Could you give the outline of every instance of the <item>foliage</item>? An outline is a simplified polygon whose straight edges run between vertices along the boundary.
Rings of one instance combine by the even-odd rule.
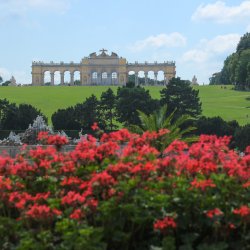
[[[133,124],[136,125],[140,124],[140,121],[137,110],[140,110],[145,113],[148,114],[152,113],[158,106],[158,101],[153,99],[152,98],[149,93],[149,91],[144,89],[145,88],[137,87],[121,87],[123,88],[118,88],[117,93],[117,102],[116,106],[117,112],[117,120],[122,123],[126,126]]]
[[[110,87],[109,89],[101,94],[100,105],[100,109],[103,122],[104,120],[105,122],[105,128],[112,131],[113,130],[118,127],[114,124],[114,122],[116,118],[116,109],[115,111],[116,103],[116,97],[114,93]]]
[[[235,85],[235,89],[240,90],[250,90],[250,33],[246,33],[240,40],[237,47],[236,52],[228,56],[224,62],[224,65],[221,71],[222,72],[214,73],[210,79],[210,84],[233,84]]]
[[[237,46],[237,52],[240,52],[247,49],[250,49],[250,34],[248,31],[247,33],[243,35],[243,38],[242,36]]]
[[[164,105],[163,107],[149,115],[146,114],[138,110],[140,122],[140,125],[132,125],[128,127],[131,131],[136,133],[143,134],[143,132],[148,131],[152,132],[154,131],[158,132],[167,129],[168,133],[163,134],[157,141],[156,148],[162,152],[169,144],[175,140],[181,140],[188,142],[195,141],[197,138],[189,134],[197,128],[189,126],[183,129],[187,123],[194,120],[188,115],[183,115],[178,118],[174,121],[173,121],[175,110],[168,116],[166,116],[167,112],[167,105]]]
[[[220,117],[203,117],[205,116],[201,117],[196,121],[197,133],[199,135],[203,134],[212,135],[223,136],[227,135],[228,136],[233,136],[236,129],[237,127],[238,129],[239,125],[237,122],[238,121],[233,121],[227,122]]]
[[[94,94],[99,100],[102,93],[107,90],[109,86],[84,86],[78,87],[56,86],[52,86],[48,88],[43,86],[37,86],[30,87],[23,86],[19,87],[15,87],[1,88],[0,93],[0,99],[6,98],[11,102],[18,104],[25,103],[30,104],[42,112],[48,118],[48,122],[52,125],[51,118],[52,114],[56,112],[59,109],[65,109],[69,107],[72,107]],[[202,103],[202,115],[210,117],[215,116],[220,116],[226,120],[237,120],[241,126],[242,125],[250,123],[249,111],[246,107],[250,106],[250,102],[245,99],[250,94],[231,90],[233,86],[215,86],[205,85],[203,86],[194,86],[194,89],[199,90],[199,96]],[[160,99],[160,91],[164,88],[152,86],[144,88],[148,91],[153,99]],[[110,86],[111,89],[116,93],[118,87],[114,86]]]
[[[41,115],[47,122],[47,118],[42,114],[40,110],[38,110],[34,107],[28,104],[20,104],[18,107],[16,104],[12,103],[5,99],[1,99],[3,100],[0,100],[0,129],[5,130],[23,130],[28,128],[29,124],[33,124],[32,123],[38,115]]]
[[[236,129],[234,136],[235,140],[235,146],[241,151],[243,151],[246,147],[250,145],[250,124],[243,126]]]
[[[0,85],[3,81],[3,79],[1,75],[0,78]]]
[[[79,130],[81,129],[81,125],[80,122],[77,121],[75,113],[74,107],[69,107],[65,109],[60,109],[55,112],[52,116],[51,118],[53,126],[55,130]]]
[[[175,117],[179,117],[182,115],[188,115],[192,117],[196,117],[200,115],[202,110],[201,109],[201,103],[199,97],[199,91],[192,88],[189,83],[188,81],[182,80],[178,77],[176,78],[172,78],[169,82],[169,83],[165,88],[160,91],[161,97],[160,101],[162,105],[166,104],[168,107],[168,114],[172,113],[175,109],[176,110],[175,115]]]
[[[227,137],[201,136],[198,142],[190,146],[180,141],[175,141],[166,148],[162,157],[153,146],[155,139],[162,135],[156,132],[146,132],[141,136],[133,134],[124,129],[119,131],[103,135],[99,142],[91,136],[82,140],[72,152],[64,153],[52,146],[38,147],[29,151],[25,151],[14,159],[4,156],[0,156],[0,249],[59,249],[120,250],[173,249],[245,249],[249,248],[250,210],[249,202],[250,196],[250,147],[246,149],[245,155],[241,156],[228,148],[229,139]],[[43,134],[38,136],[58,146],[66,144],[65,138],[50,139]]]

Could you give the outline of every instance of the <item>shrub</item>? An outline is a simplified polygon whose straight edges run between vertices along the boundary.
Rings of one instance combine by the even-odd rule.
[[[25,151],[14,159],[4,156],[0,156],[0,249],[7,249],[123,249],[151,249],[155,248],[170,249],[245,249],[249,246],[250,212],[249,202],[250,196],[250,147],[246,148],[246,153],[243,157],[228,148],[229,137],[201,136],[198,142],[190,146],[180,141],[175,141],[166,148],[161,156],[154,146],[154,141],[163,133],[147,132],[140,136],[133,134],[124,129],[110,134],[103,134],[99,142],[92,136],[82,139],[72,152],[64,153],[53,146],[41,146],[29,151]],[[61,146],[68,142],[58,138],[50,140],[46,133],[38,136],[46,142]]]

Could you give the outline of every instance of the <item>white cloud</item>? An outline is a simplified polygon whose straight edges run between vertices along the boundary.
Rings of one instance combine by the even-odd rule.
[[[250,32],[250,24],[249,24],[246,29],[247,32]]]
[[[238,34],[229,34],[225,35],[220,35],[210,40],[204,39],[201,40],[197,47],[184,53],[181,60],[185,62],[190,62],[200,63],[205,62],[211,59],[224,54],[226,53],[229,54],[233,52],[235,50],[238,43],[240,39],[240,35]]]
[[[173,32],[175,33],[165,34],[161,34],[154,36],[147,37],[146,39],[135,42],[130,48],[133,52],[136,52],[144,50],[149,48],[153,48],[172,47],[180,47],[185,46],[186,42],[186,38],[181,34],[177,32]]]
[[[10,17],[13,18],[18,18],[25,16],[28,12],[33,11],[39,10],[46,11],[50,11],[59,13],[63,13],[69,9],[71,0],[0,0],[0,6],[1,18],[2,20]]]
[[[198,7],[192,16],[192,20],[207,20],[212,21],[210,20],[220,23],[228,23],[232,22],[247,19],[245,20],[249,20],[250,16],[250,1],[246,0],[235,6],[227,6],[225,2],[223,1],[218,1],[212,4],[203,5],[205,4],[203,4]]]

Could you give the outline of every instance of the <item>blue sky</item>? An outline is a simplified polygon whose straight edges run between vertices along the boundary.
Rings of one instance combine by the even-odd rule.
[[[85,56],[102,48],[116,52],[120,56],[125,57],[129,62],[160,61],[176,61],[177,75],[184,79],[192,79],[193,75],[197,76],[198,82],[207,84],[211,74],[221,69],[223,62],[230,53],[234,52],[240,37],[250,29],[250,1],[231,0],[221,1],[205,0],[201,1],[195,0],[190,1],[178,0],[104,0],[14,0],[0,0],[0,29],[1,33],[0,46],[0,75],[6,80],[10,79],[11,75],[15,77],[18,83],[31,83],[31,64],[33,60],[41,60],[47,62],[53,61],[58,62],[63,61],[68,62],[73,61],[78,62]]]

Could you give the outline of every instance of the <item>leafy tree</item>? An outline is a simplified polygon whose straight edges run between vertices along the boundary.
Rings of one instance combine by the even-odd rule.
[[[247,49],[250,49],[250,34],[248,31],[247,33],[243,35],[243,38],[242,36],[237,46],[237,52],[240,52]]]
[[[96,122],[98,123],[100,127],[103,127],[104,122],[103,121],[101,118],[100,110],[99,105],[100,104],[96,97],[96,96],[93,95],[86,99],[86,101],[81,104],[77,104],[75,107],[75,111],[76,121],[80,123],[82,128],[85,129],[90,130],[92,125]]]
[[[0,78],[0,85],[3,81],[3,79],[1,75]]]
[[[145,88],[137,87],[132,88],[130,87],[121,87],[123,88],[118,88],[117,95],[117,103],[116,107],[117,111],[117,120],[122,123],[126,126],[133,124],[137,125],[140,124],[140,119],[139,119],[137,110],[142,110],[140,111],[147,113],[145,114],[149,114],[156,110],[159,104],[158,100],[155,100],[150,96],[149,91],[144,89]]]
[[[101,94],[100,107],[102,117],[105,123],[105,125],[106,129],[111,130],[118,127],[114,124],[114,120],[116,116],[115,108],[116,102],[116,97],[113,91],[109,88],[106,92],[104,92]]]
[[[55,130],[79,130],[81,127],[81,125],[79,121],[78,122],[75,113],[74,107],[70,107],[66,109],[60,109],[53,113],[52,118],[51,116],[53,126]]]
[[[132,125],[128,128],[133,132],[141,134],[146,131],[150,131],[150,132],[154,131],[158,132],[162,129],[168,129],[169,133],[166,134],[158,141],[157,146],[158,150],[163,151],[169,144],[175,140],[179,140],[182,139],[183,141],[190,142],[197,140],[197,137],[193,136],[190,136],[190,133],[196,129],[195,127],[189,126],[183,129],[182,127],[184,127],[188,121],[193,121],[192,117],[188,115],[184,115],[180,116],[177,120],[173,121],[175,110],[167,117],[167,104],[162,107],[149,115],[145,114],[144,112],[138,111],[141,124],[139,125]]]
[[[200,115],[202,110],[201,109],[201,104],[198,94],[199,96],[199,91],[192,88],[188,81],[182,80],[178,77],[179,78],[172,78],[169,82],[169,84],[165,87],[167,88],[162,89],[160,93],[161,95],[161,99],[160,101],[161,105],[165,105],[165,103],[168,107],[168,114],[171,114],[176,108],[175,117],[178,117],[185,114],[190,116],[192,117],[196,117]]]
[[[5,130],[24,130],[28,128],[29,124],[33,124],[32,123],[38,115],[44,116],[43,117],[46,122],[48,120],[47,119],[41,112],[31,105],[27,104],[20,104],[18,107],[17,105],[13,103],[9,103],[9,101],[5,99],[1,100],[0,101],[0,129]]]
[[[235,145],[239,150],[244,151],[248,145],[249,147],[250,145],[250,124],[243,126],[236,129],[234,136],[235,140]]]
[[[225,136],[225,135],[229,136],[233,136],[235,132],[235,131],[239,126],[238,122],[234,120],[234,121],[227,122],[220,117],[219,116],[215,117],[205,117],[203,116],[196,121],[197,133],[198,135],[203,134],[214,135],[221,136]]]
[[[8,81],[6,81],[2,83],[2,86],[10,86],[8,85],[12,82]]]
[[[48,121],[47,117],[44,116],[41,111],[37,109],[33,106],[29,104],[20,104],[18,108],[18,129],[23,130],[27,129],[30,123],[31,124],[32,124],[34,120],[35,120],[37,116],[42,116],[45,122],[47,123]]]
[[[246,33],[240,40],[237,47],[236,52],[228,56],[224,62],[224,65],[221,71],[222,72],[214,73],[210,79],[210,84],[235,84],[235,89],[240,90],[249,90],[250,88],[250,33]]]

